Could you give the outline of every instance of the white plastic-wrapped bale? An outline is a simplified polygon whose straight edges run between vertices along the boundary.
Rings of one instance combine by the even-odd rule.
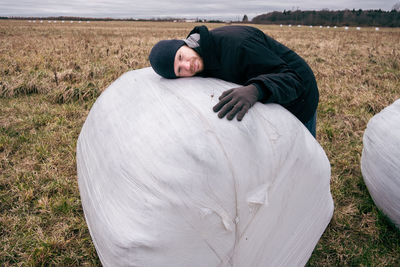
[[[389,217],[400,230],[400,99],[384,109],[373,117],[369,121],[363,137],[363,148],[361,162],[361,171],[369,192],[378,208]]]
[[[195,77],[171,80],[161,78],[149,68],[127,72],[108,87],[97,100],[90,112],[79,136],[77,148],[77,163],[80,193],[85,216],[90,232],[101,262],[106,266],[295,266],[305,264],[332,217],[333,203],[330,191],[330,165],[324,151],[304,126],[294,116],[279,105],[258,103],[250,109],[242,121],[221,119],[212,110],[222,92],[237,85],[216,79]]]

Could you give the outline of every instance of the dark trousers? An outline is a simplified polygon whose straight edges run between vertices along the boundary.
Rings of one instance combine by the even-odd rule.
[[[310,132],[314,137],[315,139],[316,135],[316,124],[317,112],[315,112],[313,116],[308,122],[304,123],[305,126]]]

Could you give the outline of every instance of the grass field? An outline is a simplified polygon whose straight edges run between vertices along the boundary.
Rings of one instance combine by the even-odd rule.
[[[77,183],[75,155],[77,137],[88,113],[95,100],[108,85],[126,71],[150,66],[147,57],[152,46],[160,39],[174,38],[184,38],[195,25],[191,23],[110,22],[57,23],[17,21],[0,21],[0,266],[43,266],[52,265],[63,266],[100,265],[84,219]],[[358,31],[353,28],[346,31],[342,28],[324,28],[264,26],[255,25],[268,34],[303,56],[313,69],[320,89],[320,103],[318,109],[317,138],[329,158],[332,168],[331,189],[335,205],[334,215],[308,263],[311,266],[400,266],[400,233],[376,208],[363,181],[360,169],[363,133],[370,118],[400,97],[400,29],[387,29],[363,28]],[[209,29],[222,24],[208,24]]]

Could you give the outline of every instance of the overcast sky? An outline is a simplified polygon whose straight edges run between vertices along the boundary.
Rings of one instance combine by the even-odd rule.
[[[89,0],[82,1],[76,0],[0,0],[0,16],[73,16],[96,17],[129,18],[183,17],[188,18],[241,19],[245,13],[250,19],[254,16],[274,11],[293,10],[297,9],[304,10],[316,10],[327,9],[331,10],[356,9],[374,9],[391,10],[394,4],[400,0],[291,0],[188,0],[184,1],[176,0]]]

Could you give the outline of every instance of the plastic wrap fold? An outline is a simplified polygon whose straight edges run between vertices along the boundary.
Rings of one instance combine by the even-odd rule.
[[[363,148],[361,162],[361,171],[369,192],[378,208],[390,218],[400,230],[400,99],[384,109],[373,117],[369,121],[363,137]]]
[[[330,165],[324,151],[303,125],[294,116],[279,105],[258,103],[252,107],[241,122],[218,118],[212,110],[222,92],[237,85],[216,79],[197,77],[167,80],[155,74],[150,67],[126,73],[109,86],[95,102],[80,133],[77,146],[77,162],[80,193],[85,216],[92,238],[101,261],[106,266],[298,266],[306,263],[332,216],[333,204],[330,192]]]

